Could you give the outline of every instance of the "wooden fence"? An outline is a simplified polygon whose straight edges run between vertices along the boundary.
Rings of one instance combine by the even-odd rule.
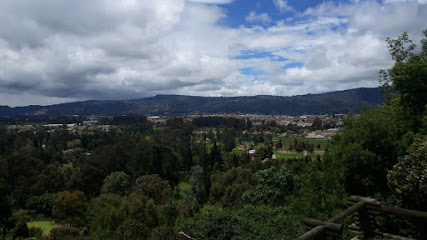
[[[296,239],[297,240],[326,239],[337,239],[342,235],[343,227],[339,222],[346,217],[353,215],[354,223],[349,226],[349,230],[356,235],[355,239],[399,239],[404,240],[411,239],[382,232],[378,229],[375,219],[379,214],[395,214],[407,217],[420,219],[425,222],[427,228],[427,212],[424,212],[387,206],[383,206],[378,202],[373,199],[356,196],[352,196],[348,198],[348,208],[340,213],[325,221],[315,220],[317,219],[306,218],[304,222],[307,228],[312,229]]]

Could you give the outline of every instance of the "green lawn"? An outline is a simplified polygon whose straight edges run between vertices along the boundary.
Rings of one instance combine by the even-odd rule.
[[[52,221],[31,221],[27,223],[28,228],[29,227],[37,227],[42,229],[43,231],[43,235],[48,235],[53,228],[61,226]]]
[[[328,144],[328,142],[327,140],[319,139],[311,139],[301,138],[297,138],[298,142],[302,142],[303,141],[308,142],[314,144],[315,150],[324,150]],[[274,143],[275,144],[279,139],[281,140],[283,145],[284,145],[284,150],[288,150],[289,148],[290,143],[294,143],[295,139],[295,138],[288,137],[284,138],[275,137],[274,139],[273,137]],[[320,149],[317,149],[317,144],[319,144],[320,145]]]
[[[242,154],[244,151],[245,150],[235,149],[232,151],[232,154]]]
[[[304,157],[303,154],[297,153],[286,154],[276,153],[277,159],[280,160],[284,160],[296,158],[300,158]]]
[[[277,160],[284,160],[298,158],[302,158],[305,156],[301,153],[292,153],[286,154],[276,153]],[[322,154],[310,153],[308,155],[312,160],[316,160],[317,156]]]

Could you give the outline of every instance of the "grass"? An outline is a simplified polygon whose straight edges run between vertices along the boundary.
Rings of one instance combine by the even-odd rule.
[[[236,149],[232,151],[232,154],[241,154],[245,151],[244,150]]]
[[[276,153],[277,159],[280,160],[285,160],[297,158],[302,158],[305,156],[301,153],[294,153],[286,154]],[[322,154],[310,153],[308,155],[312,160],[316,160],[317,156]]]
[[[328,142],[327,140],[319,139],[311,139],[301,138],[297,138],[298,142],[304,141],[307,142],[314,144],[315,148],[316,151],[317,149],[317,144],[321,145],[320,146],[320,150],[324,150],[328,144]],[[291,143],[293,143],[295,138],[288,137],[282,138],[276,137],[272,139],[275,140],[274,143],[280,139],[281,140],[285,150],[288,150],[290,142]]]
[[[184,197],[184,191],[190,189],[191,189],[191,184],[189,182],[183,181],[178,184],[179,192],[180,196],[183,197]]]
[[[52,221],[31,221],[27,223],[27,225],[30,229],[30,227],[35,227],[39,228],[43,230],[43,235],[48,235],[53,228],[61,226]]]
[[[61,165],[65,168],[72,168],[73,166],[73,164],[71,163],[65,163]]]
[[[292,154],[284,154],[276,153],[277,159],[280,160],[284,160],[296,158],[300,158],[304,157],[303,154],[298,153]]]

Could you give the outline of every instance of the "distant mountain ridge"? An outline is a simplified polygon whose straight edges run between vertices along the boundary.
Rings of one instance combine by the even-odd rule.
[[[327,114],[347,113],[350,111],[358,112],[364,107],[374,107],[385,102],[379,88],[358,88],[348,90],[317,94],[311,94],[287,97],[266,95],[254,96],[232,97],[209,97],[174,95],[157,95],[153,97],[130,100],[95,100],[58,104],[46,106],[40,106],[36,105],[12,108],[7,106],[0,106],[0,116],[39,115],[57,116],[60,115],[127,115],[134,114],[157,115],[208,114],[228,113],[255,114]]]

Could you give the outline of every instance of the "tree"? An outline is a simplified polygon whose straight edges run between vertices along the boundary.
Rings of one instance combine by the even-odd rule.
[[[230,128],[226,127],[228,128],[223,128],[221,131],[221,141],[223,148],[223,149],[225,152],[229,152],[233,150],[235,148],[235,144],[236,132],[235,128]]]
[[[284,168],[278,168],[275,167],[267,169],[258,171],[256,175],[256,179],[257,183],[253,189],[248,191],[243,194],[243,202],[250,203],[255,205],[260,204],[266,204],[281,205],[289,201],[291,196],[297,192],[301,188],[301,183],[298,177],[293,174],[288,170]]]
[[[152,171],[150,172],[158,174],[162,178],[167,179],[175,183],[178,181],[177,171],[182,165],[182,158],[174,151],[171,148],[157,145],[154,145],[152,150],[152,165],[151,163]]]
[[[172,193],[172,189],[168,181],[163,179],[159,175],[155,174],[153,175],[145,175],[138,178],[135,182],[134,190],[134,194],[139,194],[147,197],[153,199],[156,203],[163,204],[170,200]]]
[[[58,196],[54,203],[52,211],[52,215],[56,220],[56,221],[78,227],[83,225],[86,215],[86,197],[84,193],[80,191],[75,191],[72,193],[68,193]]]
[[[150,232],[148,228],[144,224],[133,219],[129,219],[119,226],[114,237],[114,239],[121,240],[146,240],[150,236]]]
[[[221,153],[219,148],[216,142],[217,141],[215,141],[210,153],[209,157],[210,159],[211,165],[211,169],[214,169],[215,166],[218,169],[222,169],[223,165],[223,162]]]
[[[386,39],[392,58],[396,61],[392,69],[381,71],[382,77],[381,82],[386,94],[387,103],[375,109],[364,110],[356,120],[351,116],[346,119],[343,133],[333,137],[329,151],[325,156],[325,167],[334,169],[332,174],[340,177],[348,193],[368,196],[372,196],[379,193],[385,197],[390,194],[387,185],[387,173],[397,162],[399,157],[404,155],[413,138],[416,133],[425,131],[422,122],[425,116],[425,107],[427,103],[427,61],[425,57],[427,53],[426,39],[422,40],[422,50],[419,54],[414,52],[415,46],[409,38],[406,32],[396,39]],[[423,33],[427,38],[427,30]]]
[[[205,206],[201,211],[191,218],[183,219],[179,219],[177,223],[177,229],[181,230],[190,236],[197,239],[215,240],[224,239],[249,239],[253,240],[276,239],[294,239],[304,231],[301,218],[287,213],[287,209],[283,207],[257,206],[247,205],[240,209],[226,208],[219,208],[211,206]]]
[[[130,176],[123,172],[113,172],[108,176],[104,179],[101,191],[101,193],[106,194],[110,193],[111,194],[125,195],[125,194],[127,190],[130,185]]]
[[[400,156],[398,162],[388,173],[387,178],[390,189],[396,194],[402,198],[404,205],[410,208],[415,208],[426,211],[427,201],[427,140],[425,139],[416,139],[413,144],[409,148],[409,154],[401,157]]]
[[[101,239],[107,239],[114,235],[115,232],[117,228],[122,222],[122,220],[119,215],[119,211],[118,211],[117,207],[107,204],[95,214],[93,219],[91,223],[91,229],[90,233]]]
[[[279,139],[279,140],[276,144],[276,149],[281,149],[283,145],[281,139]]]
[[[213,203],[219,202],[223,207],[241,206],[241,198],[244,192],[252,187],[251,182],[252,173],[249,169],[245,169],[240,167],[233,167],[224,173],[218,172],[212,176],[212,185],[210,191],[210,202]]]
[[[320,119],[317,117],[316,117],[313,122],[312,128],[313,127],[318,128],[322,127],[322,123],[321,119]]]
[[[368,109],[362,112],[357,119],[350,117],[346,119],[344,128],[342,134],[335,135],[332,139],[329,152],[325,154],[325,166],[332,171],[332,175],[339,177],[344,185],[347,192],[351,194],[356,194],[364,196],[373,196],[377,193],[384,193],[388,191],[386,174],[388,170],[396,163],[399,156],[403,155],[407,147],[405,138],[403,138],[407,131],[405,124],[397,110],[389,106],[382,106],[376,109]]]
[[[11,190],[10,186],[5,179],[1,178],[0,179],[0,238],[3,238],[5,235],[7,230],[11,227],[11,223],[10,219],[12,215],[11,210],[9,196],[11,192]]]
[[[425,107],[427,103],[427,83],[426,79],[427,73],[427,29],[423,32],[425,37],[421,42],[421,52],[415,54],[414,50],[416,46],[409,38],[406,32],[404,33],[396,39],[387,38],[387,42],[391,56],[395,62],[394,66],[388,70],[381,70],[380,74],[382,78],[380,81],[388,96],[389,101],[397,97],[398,102],[406,111],[406,117],[411,120],[413,129],[416,130],[422,126],[422,117],[425,113]],[[392,95],[393,91],[397,91],[398,95],[393,98]]]
[[[13,230],[12,233],[12,238],[13,240],[18,239],[25,239],[29,237],[29,230],[26,222],[24,222],[20,221],[20,223],[19,221]]]

